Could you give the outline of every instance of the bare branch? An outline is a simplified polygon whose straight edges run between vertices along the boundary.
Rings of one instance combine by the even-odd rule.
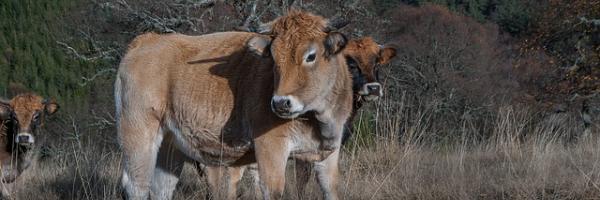
[[[105,51],[101,51],[98,55],[90,56],[86,56],[81,54],[74,48],[63,42],[57,41],[56,42],[63,47],[68,50],[69,54],[70,54],[76,58],[79,59],[86,61],[94,61],[100,59],[104,59],[111,56],[109,55],[117,51],[114,49],[110,49]]]
[[[110,68],[106,68],[98,71],[90,77],[80,77],[82,78],[82,82],[78,84],[82,87],[85,86],[89,83],[94,81],[97,78],[104,75],[111,74],[116,72],[116,69]]]

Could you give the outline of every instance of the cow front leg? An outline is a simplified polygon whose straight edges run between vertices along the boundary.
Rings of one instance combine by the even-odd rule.
[[[339,199],[337,190],[339,179],[339,148],[330,155],[325,160],[315,163],[315,168],[318,182],[322,191],[325,200],[335,200]]]
[[[157,155],[162,139],[162,133],[160,133],[159,121],[147,122],[142,122],[138,121],[134,122],[127,120],[121,120],[118,128],[120,141],[123,154],[123,165],[122,184],[125,194],[125,199],[145,200],[149,198],[150,184],[155,168]],[[134,119],[141,119],[139,118],[131,117]]]
[[[151,199],[158,199],[165,200],[172,199],[177,184],[181,175],[186,158],[185,155],[176,148],[171,140],[172,135],[166,135],[162,145],[159,150],[156,169],[154,170],[154,174],[151,186]]]
[[[263,199],[282,199],[285,186],[285,170],[288,157],[290,152],[286,141],[281,138],[259,138],[255,139],[255,154],[257,161],[259,173],[260,183]]]

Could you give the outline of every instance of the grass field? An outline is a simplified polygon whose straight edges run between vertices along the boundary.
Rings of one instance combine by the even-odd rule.
[[[403,138],[388,136],[393,134],[366,135],[358,133],[344,150],[341,160],[342,179],[340,183],[340,192],[343,199],[597,199],[600,194],[600,140],[592,137],[581,138],[575,142],[566,142],[560,127],[568,127],[570,120],[551,119],[532,128],[533,132],[520,139],[521,123],[516,115],[504,112],[494,123],[496,127],[490,138],[482,141],[470,141],[466,139],[458,142],[441,145],[428,144],[421,142],[427,133],[418,131],[418,127],[407,128]],[[63,145],[62,152],[55,152],[51,159],[42,159],[26,172],[20,181],[16,198],[21,199],[115,199],[120,197],[119,181],[120,173],[120,154],[116,145],[93,145],[94,140],[73,139]],[[207,188],[204,177],[198,175],[192,165],[186,165],[175,196],[176,199],[202,199],[206,196]],[[295,189],[294,166],[292,162],[288,167],[286,199],[297,199]],[[241,199],[248,199],[252,197],[253,187],[251,179],[246,177],[241,185]],[[311,181],[307,192],[312,200],[319,198],[321,194],[315,180]],[[383,130],[395,131],[391,125]],[[370,142],[363,142],[368,135]]]

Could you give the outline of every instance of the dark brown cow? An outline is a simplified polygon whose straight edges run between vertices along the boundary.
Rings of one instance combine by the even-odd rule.
[[[346,60],[346,62],[352,75],[353,85],[353,93],[354,93],[352,114],[348,121],[344,134],[344,140],[349,137],[352,130],[352,120],[365,101],[371,101],[375,100],[383,95],[383,89],[379,81],[378,73],[380,65],[387,64],[396,54],[395,48],[391,47],[385,47],[376,43],[372,38],[368,37],[350,40],[342,52]],[[226,195],[228,200],[237,198],[237,186],[243,175],[246,167],[229,167],[225,168],[217,167],[206,167],[199,163],[195,163],[199,174],[206,174],[210,186],[215,189],[211,190],[226,190],[226,194],[214,194],[219,196],[218,197]],[[301,196],[312,170],[312,163],[300,160],[296,160],[296,167],[298,192]],[[255,183],[259,183],[256,171],[256,165],[251,165],[247,168],[253,176]],[[220,188],[222,183],[227,183],[226,188]],[[255,190],[259,185],[255,184]],[[257,190],[255,193],[260,194]]]
[[[217,33],[199,36],[145,34],[137,37],[131,44],[120,65],[115,85],[115,98],[118,121],[118,133],[123,155],[124,168],[122,181],[127,197],[134,199],[145,199],[149,196],[164,199],[170,199],[178,179],[181,164],[188,158],[210,166],[241,166],[257,161],[261,180],[261,187],[266,198],[282,198],[285,182],[285,168],[289,155],[320,163],[321,182],[326,199],[337,199],[338,160],[344,123],[349,116],[352,108],[352,80],[343,56],[339,52],[345,47],[346,39],[341,33],[332,32],[328,20],[312,14],[298,11],[290,11],[287,15],[279,18],[261,28],[264,35],[252,33],[236,32]]]
[[[18,176],[19,172],[15,166],[18,162],[14,159],[16,154],[17,146],[14,139],[16,135],[17,129],[17,125],[13,110],[9,103],[0,100],[0,163],[1,182],[5,184],[13,182],[16,177]],[[5,192],[2,193],[6,196]]]
[[[3,191],[3,195],[10,196],[14,186],[13,181],[18,178],[21,173],[28,168],[33,160],[33,154],[31,150],[34,146],[35,142],[35,138],[43,124],[44,118],[48,115],[54,114],[58,109],[58,104],[53,100],[47,100],[38,95],[31,93],[25,93],[14,96],[9,102],[4,102],[0,103],[0,120],[2,120],[2,126],[0,138],[0,163],[2,175]]]

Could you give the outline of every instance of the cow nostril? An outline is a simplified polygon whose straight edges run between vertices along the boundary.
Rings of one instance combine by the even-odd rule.
[[[291,101],[288,99],[281,99],[279,100],[273,101],[273,105],[275,110],[279,112],[288,112],[291,107]]]
[[[25,135],[20,135],[22,136],[18,136],[19,142],[20,143],[24,143],[29,141],[29,136]]]
[[[289,99],[285,99],[285,101],[284,99],[282,103],[283,107],[283,108],[288,109],[291,107],[291,101]]]

